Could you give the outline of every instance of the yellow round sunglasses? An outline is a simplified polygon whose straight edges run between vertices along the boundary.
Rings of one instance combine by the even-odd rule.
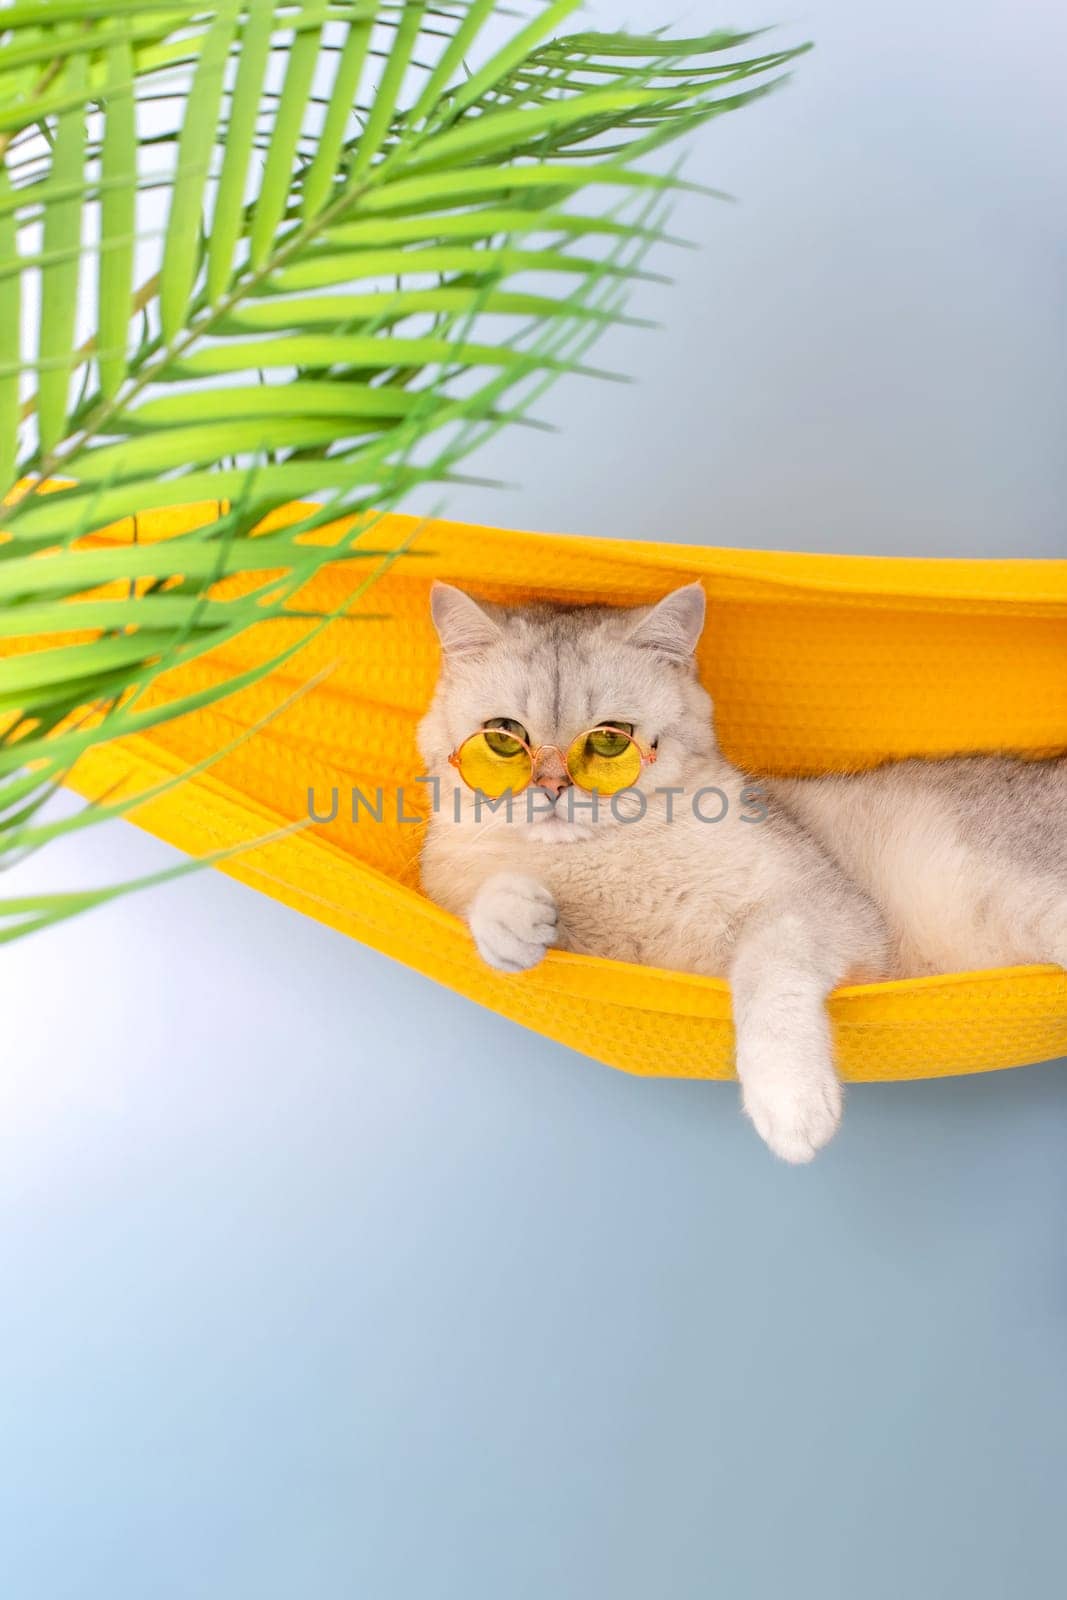
[[[525,728],[512,719],[498,718],[470,735],[448,757],[466,786],[491,798],[520,793],[530,785],[539,755],[553,750],[559,755],[573,784],[586,791],[612,795],[634,786],[644,766],[654,764],[657,752],[654,746],[646,753],[637,743],[631,731],[617,725],[599,725],[578,734],[565,751],[554,745],[531,747]]]

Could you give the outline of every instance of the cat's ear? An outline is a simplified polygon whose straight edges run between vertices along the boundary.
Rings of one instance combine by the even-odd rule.
[[[650,610],[635,627],[628,637],[630,643],[658,651],[676,660],[685,661],[693,654],[704,625],[706,604],[703,588],[699,582],[693,582],[670,593]]]
[[[430,604],[431,616],[445,654],[455,656],[472,654],[485,649],[499,640],[501,633],[497,623],[469,596],[461,590],[443,582],[435,581],[431,588]]]

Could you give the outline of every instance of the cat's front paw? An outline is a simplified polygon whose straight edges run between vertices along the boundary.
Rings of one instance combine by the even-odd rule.
[[[840,1125],[843,1109],[843,1089],[829,1061],[801,1062],[779,1055],[777,1060],[759,1059],[739,1062],[744,1110],[769,1148],[783,1160],[796,1164],[809,1162],[831,1139]]]
[[[551,892],[534,878],[515,873],[499,873],[487,880],[476,893],[468,914],[468,922],[480,955],[491,967],[514,974],[537,965],[557,938],[557,908]]]

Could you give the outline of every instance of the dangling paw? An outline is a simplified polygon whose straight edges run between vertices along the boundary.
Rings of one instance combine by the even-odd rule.
[[[795,1058],[753,1059],[751,1053],[747,1061],[739,1062],[744,1110],[769,1148],[783,1160],[796,1164],[809,1162],[832,1138],[842,1119],[844,1091],[831,1066],[826,1060],[807,1062]]]

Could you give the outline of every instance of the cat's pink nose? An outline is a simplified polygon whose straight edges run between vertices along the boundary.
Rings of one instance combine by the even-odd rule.
[[[541,788],[554,799],[558,799],[563,790],[570,786],[571,780],[561,756],[553,749],[537,753],[532,778],[534,785]]]
[[[535,781],[536,785],[546,791],[553,799],[557,799],[564,789],[569,786],[570,781],[566,776],[562,778],[545,775]]]

